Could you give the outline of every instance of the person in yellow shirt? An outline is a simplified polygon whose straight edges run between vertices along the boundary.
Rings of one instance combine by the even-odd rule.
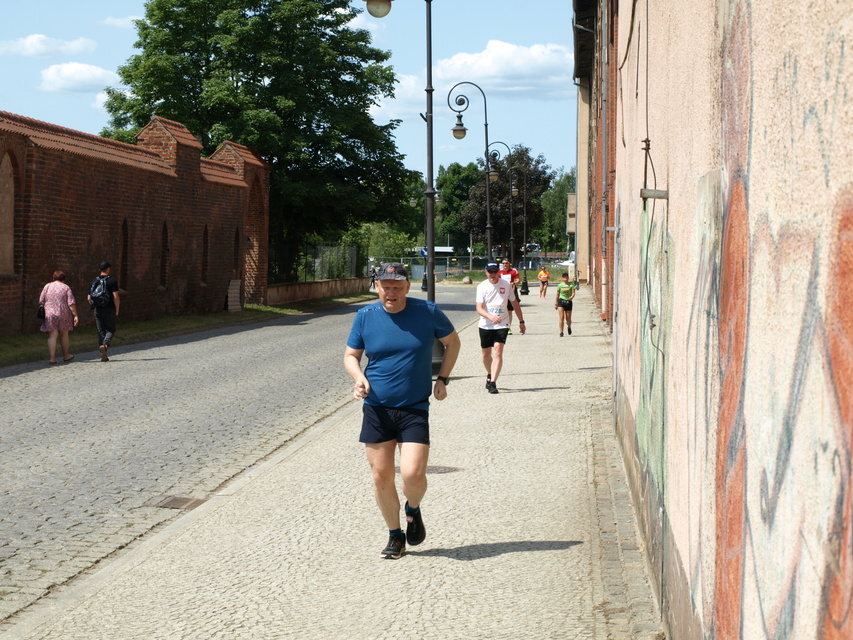
[[[550,274],[546,266],[542,265],[538,274],[538,278],[540,282],[539,298],[547,298],[547,290],[550,278]]]

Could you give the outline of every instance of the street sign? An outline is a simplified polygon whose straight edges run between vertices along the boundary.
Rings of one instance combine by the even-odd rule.
[[[428,255],[428,251],[427,247],[423,247],[420,249],[420,253],[422,257],[427,257]]]

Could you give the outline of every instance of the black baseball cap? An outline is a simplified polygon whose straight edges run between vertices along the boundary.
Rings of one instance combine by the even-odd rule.
[[[497,262],[492,261],[487,263],[485,267],[486,271],[498,271],[500,267],[499,266]]]

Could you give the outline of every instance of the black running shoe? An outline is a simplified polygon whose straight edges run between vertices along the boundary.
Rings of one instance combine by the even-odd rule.
[[[406,503],[406,518],[407,522],[406,539],[410,545],[418,545],[425,539],[426,533],[420,510],[419,509],[413,513],[409,511],[408,503]]]
[[[405,534],[400,534],[398,535],[390,535],[387,545],[380,555],[385,559],[398,559],[405,553],[406,539]]]
[[[499,392],[498,390],[495,382],[489,382],[487,387],[490,394],[498,394]]]
[[[490,388],[491,382],[491,377],[489,374],[486,378],[485,388],[488,390]]]
[[[571,335],[572,335],[572,330],[570,326],[568,329],[568,334]]]

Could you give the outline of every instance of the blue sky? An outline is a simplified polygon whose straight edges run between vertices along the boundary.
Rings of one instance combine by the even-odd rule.
[[[482,155],[484,144],[484,109],[481,94],[471,86],[464,87],[471,103],[464,116],[469,135],[459,142],[450,134],[456,118],[446,103],[449,89],[458,82],[474,82],[483,89],[487,100],[490,141],[527,144],[535,154],[542,153],[555,170],[576,165],[576,90],[572,81],[571,1],[567,0],[436,0],[432,1],[435,168],[455,162],[467,163]],[[33,0],[5,8],[0,27],[0,109],[97,135],[107,123],[107,115],[101,106],[104,86],[119,86],[115,70],[134,54],[136,35],[131,19],[144,16],[144,0]],[[426,168],[426,127],[419,114],[425,111],[426,29],[424,0],[394,0],[390,14],[378,20],[365,13],[356,19],[356,25],[371,30],[375,46],[392,51],[391,62],[400,80],[395,99],[386,101],[373,114],[380,123],[394,117],[403,121],[397,132],[398,149],[406,155],[406,166],[423,172]],[[353,0],[354,7],[365,8],[362,0]]]

